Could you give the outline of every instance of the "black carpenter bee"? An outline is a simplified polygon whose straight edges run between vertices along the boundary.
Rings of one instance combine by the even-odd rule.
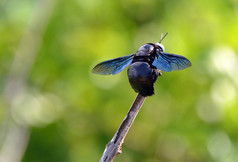
[[[140,93],[143,96],[150,96],[154,94],[154,89],[153,85],[157,78],[157,77],[162,75],[161,71],[167,72],[176,71],[182,70],[191,66],[191,62],[186,58],[182,56],[173,54],[165,53],[164,47],[161,42],[167,34],[167,32],[162,38],[162,34],[159,43],[147,43],[141,46],[135,54],[131,54],[126,56],[120,57],[102,62],[96,65],[92,70],[93,73],[104,75],[110,75],[110,74],[114,75],[120,72],[128,66],[131,65],[128,69],[128,75],[129,81],[132,87],[136,93]]]

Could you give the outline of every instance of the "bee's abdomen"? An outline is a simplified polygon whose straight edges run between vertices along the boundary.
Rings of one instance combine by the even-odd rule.
[[[128,69],[128,75],[129,81],[132,87],[135,91],[135,92],[139,93],[143,96],[150,96],[154,94],[154,89],[153,85],[155,81],[155,77],[153,76],[154,74],[152,69],[150,65],[146,62],[134,62]]]

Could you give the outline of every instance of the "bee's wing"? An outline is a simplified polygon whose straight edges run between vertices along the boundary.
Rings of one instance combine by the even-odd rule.
[[[158,54],[158,57],[156,57],[152,64],[160,70],[167,72],[176,71],[182,70],[191,66],[192,66],[191,62],[186,58],[183,56],[172,54],[161,52],[162,53]]]
[[[132,60],[134,56],[134,54],[129,55],[125,56],[124,56],[102,62],[96,65],[92,70],[93,73],[104,75],[110,75],[110,74],[114,75],[120,72],[125,68],[132,63]]]

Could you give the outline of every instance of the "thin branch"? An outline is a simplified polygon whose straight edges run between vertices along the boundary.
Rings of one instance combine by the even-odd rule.
[[[125,138],[131,126],[139,111],[146,97],[141,96],[143,95],[138,94],[126,116],[119,128],[110,142],[107,144],[103,154],[100,160],[100,162],[112,162],[113,160],[117,155],[122,153],[122,145]]]

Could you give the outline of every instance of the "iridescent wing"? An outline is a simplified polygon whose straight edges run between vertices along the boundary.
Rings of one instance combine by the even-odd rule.
[[[167,72],[176,71],[182,70],[191,66],[192,66],[191,62],[186,58],[183,56],[172,54],[161,52],[162,53],[158,54],[158,57],[156,57],[152,64],[160,70]]]
[[[102,62],[96,65],[92,70],[93,73],[104,75],[110,75],[110,74],[114,75],[120,72],[124,69],[133,62],[132,61],[132,60],[134,56],[134,54],[130,54],[132,55],[129,55],[113,59]]]

